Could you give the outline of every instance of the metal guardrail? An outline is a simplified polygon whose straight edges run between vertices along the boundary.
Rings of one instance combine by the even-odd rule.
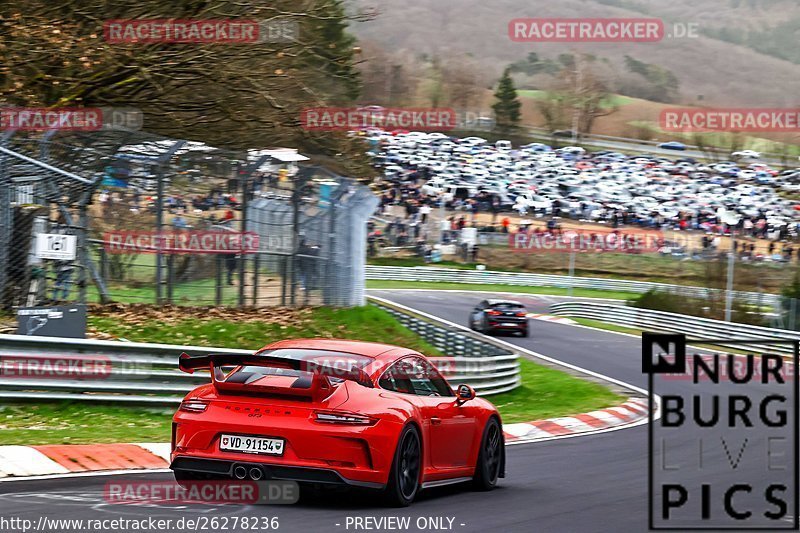
[[[463,283],[468,284],[497,284],[521,286],[540,286],[566,288],[570,287],[610,291],[641,293],[654,289],[690,297],[706,297],[718,289],[650,282],[583,277],[576,277],[518,272],[484,271],[461,269],[451,269],[428,267],[398,267],[366,265],[366,280],[380,280]],[[734,296],[754,305],[774,307],[779,304],[780,296],[775,294],[735,291]]]
[[[253,351],[208,347],[12,335],[0,335],[0,399],[15,400],[82,400],[147,404],[176,404],[191,389],[210,380],[207,373],[187,374],[176,369],[180,352],[192,354],[217,353],[244,355]],[[454,386],[464,383],[470,384],[482,395],[491,395],[510,390],[519,385],[519,365],[516,354],[473,336],[468,336],[447,325],[404,312],[399,307],[382,304],[384,308],[442,352],[456,356],[432,359]],[[86,370],[86,374],[78,375],[76,369],[79,365]],[[67,367],[71,364],[77,365],[71,371]],[[21,376],[20,361],[24,362]]]
[[[657,147],[664,140],[646,140],[589,133],[582,133],[577,141],[578,145],[606,148],[616,151],[622,150],[654,154],[668,154],[676,156],[680,155],[695,154],[707,159],[708,154],[713,154],[721,160],[730,160],[730,151],[726,150],[721,147],[700,147],[681,140],[680,142],[686,146],[686,150],[681,152]],[[554,137],[551,131],[544,128],[531,127],[526,130],[530,136],[550,142],[555,139],[562,145],[572,144],[572,139],[568,137]],[[784,154],[776,152],[761,152],[760,162],[773,164],[793,166],[794,155]]]
[[[659,311],[597,302],[582,301],[551,304],[550,311],[553,315],[586,318],[639,329],[668,332],[683,333],[690,337],[712,339],[721,339],[786,340],[795,341],[800,340],[800,332],[762,327]],[[792,354],[791,346],[773,345],[754,345],[754,347],[781,353]]]
[[[196,355],[212,352],[245,355],[253,351],[174,345],[12,335],[0,335],[0,359],[17,360],[24,357],[32,361],[23,367],[26,376],[14,376],[7,365],[0,365],[0,398],[11,399],[86,400],[154,404],[171,404],[179,402],[189,390],[210,380],[207,374],[187,374],[176,369],[180,352]],[[53,365],[56,360],[74,364],[96,362],[98,370],[78,379],[67,372],[63,378],[57,376],[58,369],[49,369],[46,365]],[[41,376],[36,378],[37,368]]]

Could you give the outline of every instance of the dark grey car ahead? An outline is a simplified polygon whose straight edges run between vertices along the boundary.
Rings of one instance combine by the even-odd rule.
[[[474,330],[489,334],[502,331],[516,333],[528,337],[528,312],[522,303],[510,300],[487,299],[482,301],[470,312],[469,327]]]

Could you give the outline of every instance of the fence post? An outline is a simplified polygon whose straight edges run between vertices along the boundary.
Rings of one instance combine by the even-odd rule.
[[[216,270],[215,297],[215,304],[219,307],[222,303],[222,295],[223,273],[223,259],[221,254],[215,254]]]
[[[575,257],[576,253],[573,249],[569,255],[569,280],[568,295],[571,296],[573,295],[573,289],[575,282],[574,274],[575,266]]]
[[[89,276],[86,274],[89,268],[88,229],[88,217],[86,204],[82,203],[79,209],[79,225],[78,240],[79,266],[78,277],[79,299],[80,303],[87,304],[87,284]]]
[[[247,172],[242,178],[242,205],[241,214],[242,216],[240,225],[242,236],[241,242],[244,243],[244,235],[247,231],[248,226],[247,215],[250,176]],[[245,303],[245,291],[246,255],[243,248],[239,256],[239,261],[238,265],[239,275],[238,307],[244,307]]]
[[[6,303],[5,299],[6,291],[7,269],[9,261],[9,256],[10,252],[9,248],[11,238],[13,221],[11,203],[12,196],[11,181],[7,171],[7,165],[8,157],[4,154],[0,154],[0,228],[4,228],[0,232],[0,308],[6,308]],[[6,146],[8,138],[13,134],[12,130],[4,133],[0,140],[0,146]]]
[[[109,270],[108,257],[105,249],[102,245],[98,248],[98,252],[100,261],[100,276],[106,281],[109,277]]]
[[[293,307],[296,301],[297,281],[297,257],[300,239],[299,233],[300,215],[300,205],[302,201],[302,194],[303,186],[305,179],[301,184],[301,176],[299,173],[295,176],[294,185],[291,197],[292,205],[292,251],[289,265],[290,287],[290,303]]]
[[[167,257],[167,303],[172,305],[173,301],[174,279],[174,261],[175,255],[170,253]]]
[[[162,305],[162,297],[163,269],[164,265],[163,256],[161,249],[163,241],[160,237],[162,233],[164,218],[163,208],[164,192],[165,166],[169,161],[187,141],[183,140],[178,140],[171,145],[169,149],[158,157],[157,166],[157,185],[156,218],[156,230],[159,237],[159,244],[156,251],[156,304]]]
[[[258,304],[258,291],[259,281],[260,259],[260,253],[255,253],[253,259],[253,279],[252,300],[252,304],[255,308]]]
[[[284,307],[286,306],[286,301],[288,281],[287,276],[287,263],[288,259],[286,255],[281,255],[279,260],[280,264],[281,290],[281,306]]]
[[[161,241],[160,237],[162,232],[163,222],[164,182],[164,176],[160,166],[157,172],[157,188],[156,211],[156,232],[159,238],[158,240],[159,244],[156,251],[156,279],[155,281],[156,287],[155,304],[160,305],[163,303],[162,298],[162,281],[163,275],[162,271],[163,265],[163,256],[161,248]]]
[[[334,201],[332,194],[328,207],[328,244],[327,262],[325,265],[326,274],[325,275],[326,282],[323,288],[323,305],[334,305],[338,302],[333,302],[336,289],[333,285],[333,280],[335,272],[335,214],[336,206]]]

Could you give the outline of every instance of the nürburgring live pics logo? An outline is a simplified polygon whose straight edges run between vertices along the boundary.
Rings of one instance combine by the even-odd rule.
[[[692,339],[692,345],[722,346],[734,353],[706,349],[687,355],[687,340],[683,334],[643,333],[642,369],[647,374],[650,409],[648,435],[649,482],[648,499],[650,530],[759,530],[798,529],[798,386],[798,341],[765,339]],[[653,410],[656,395],[661,397],[661,418],[655,421]]]

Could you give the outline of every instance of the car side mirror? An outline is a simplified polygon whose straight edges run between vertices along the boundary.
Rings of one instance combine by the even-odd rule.
[[[457,389],[457,404],[460,405],[468,401],[473,400],[476,396],[475,390],[471,386],[464,384],[460,384]]]

